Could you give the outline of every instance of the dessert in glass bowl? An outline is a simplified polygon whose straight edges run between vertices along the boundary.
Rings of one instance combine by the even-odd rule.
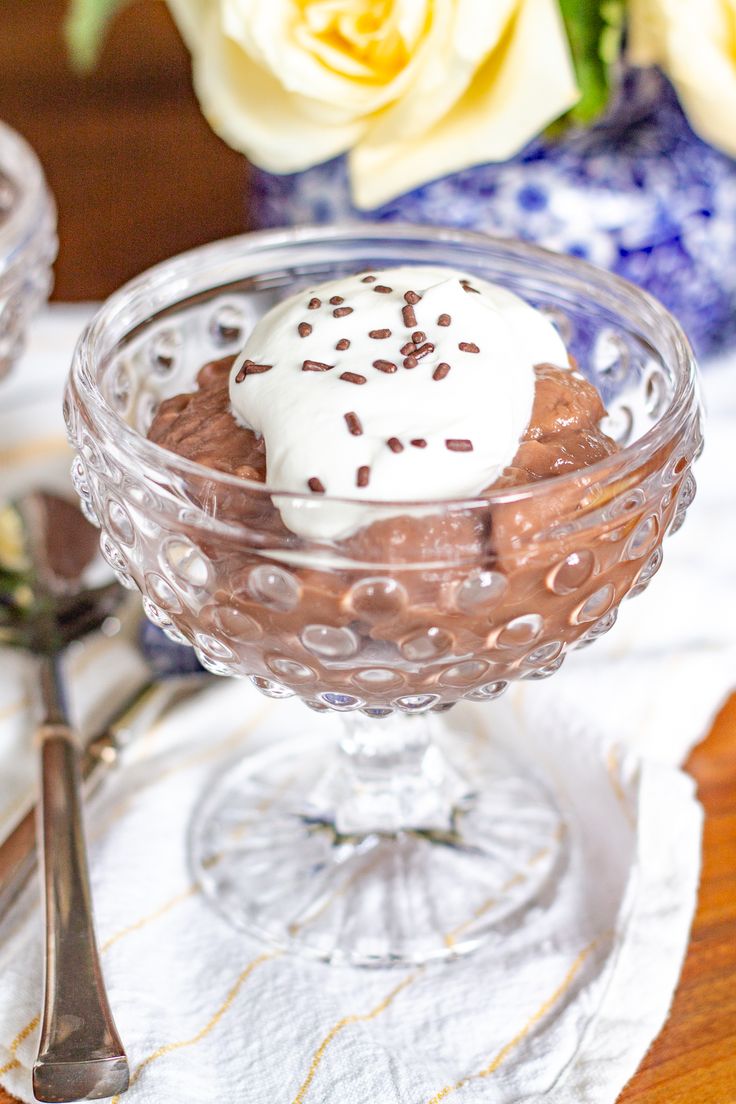
[[[52,283],[51,266],[56,256],[57,247],[55,206],[36,155],[21,136],[0,121],[0,378],[7,374],[21,353],[28,323],[38,307],[47,299]]]
[[[695,366],[679,326],[660,305],[634,287],[574,259],[469,233],[391,225],[323,228],[256,234],[204,247],[152,269],[109,299],[78,342],[64,414],[78,455],[73,474],[83,507],[102,529],[102,550],[123,582],[141,588],[148,616],[176,639],[191,642],[210,671],[247,677],[269,697],[298,696],[317,712],[342,714],[342,726],[326,716],[324,740],[291,738],[240,760],[211,786],[192,822],[191,859],[204,890],[232,922],[272,942],[331,961],[373,964],[422,961],[468,951],[549,898],[573,841],[536,767],[484,748],[443,715],[457,700],[491,701],[514,681],[552,675],[570,649],[588,644],[613,626],[620,600],[644,589],[660,566],[662,537],[680,523],[695,490],[690,469],[701,442]]]

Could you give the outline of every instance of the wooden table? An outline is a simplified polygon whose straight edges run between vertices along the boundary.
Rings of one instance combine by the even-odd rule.
[[[198,243],[247,229],[247,170],[243,159],[216,139],[200,116],[190,89],[187,57],[161,4],[133,4],[115,24],[97,73],[82,79],[71,74],[66,65],[60,31],[64,0],[4,0],[0,20],[0,117],[23,132],[39,152],[59,206],[61,244],[54,297],[64,300],[100,298],[151,263]],[[703,883],[689,952],[669,1022],[620,1100],[620,1104],[736,1104],[736,694],[720,715],[708,739],[692,755],[687,766],[697,781],[706,813]],[[0,1104],[11,1103],[0,1089]]]

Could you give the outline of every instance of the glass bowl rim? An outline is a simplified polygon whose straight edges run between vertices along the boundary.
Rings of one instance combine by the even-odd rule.
[[[533,244],[450,227],[427,226],[400,222],[380,223],[343,221],[325,226],[313,225],[254,231],[206,243],[155,264],[121,286],[99,308],[78,337],[67,383],[77,409],[90,414],[96,430],[107,430],[137,458],[189,480],[193,478],[258,495],[279,496],[311,503],[342,503],[372,509],[468,510],[539,498],[551,492],[557,494],[572,486],[589,485],[602,475],[604,482],[634,466],[640,466],[670,439],[688,418],[697,395],[696,362],[688,339],[676,318],[652,295],[628,281],[579,258],[561,254]],[[183,457],[155,443],[134,428],[104,399],[93,370],[95,350],[116,316],[125,314],[131,300],[140,295],[150,302],[152,294],[187,274],[195,264],[199,271],[216,270],[217,262],[253,257],[286,247],[362,239],[368,242],[402,237],[442,245],[463,245],[489,249],[515,262],[533,262],[531,270],[575,277],[585,288],[597,283],[637,307],[637,311],[662,327],[675,359],[676,385],[670,402],[647,432],[615,453],[581,469],[467,498],[424,499],[393,501],[291,491],[226,473]],[[208,525],[216,524],[217,515],[207,515]],[[145,319],[126,330],[146,326]],[[232,532],[233,522],[228,520],[227,529]],[[167,308],[176,308],[176,299]]]
[[[18,189],[18,198],[7,219],[0,223],[0,280],[19,264],[25,251],[45,225],[43,209],[54,209],[53,202],[39,158],[27,140],[18,132],[0,119],[0,169]],[[14,159],[11,165],[7,160],[7,151]]]

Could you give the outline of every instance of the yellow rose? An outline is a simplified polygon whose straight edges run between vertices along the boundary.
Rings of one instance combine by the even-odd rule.
[[[192,54],[195,89],[209,123],[229,144],[245,153],[252,162],[274,173],[293,173],[347,151],[353,197],[358,207],[371,208],[426,181],[478,163],[508,159],[577,100],[579,93],[557,0],[167,0]]]
[[[670,77],[693,128],[707,141],[736,157],[736,0],[630,0],[629,56],[635,65],[659,65]]]

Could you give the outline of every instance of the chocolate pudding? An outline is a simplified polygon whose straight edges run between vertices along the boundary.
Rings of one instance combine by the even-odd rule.
[[[606,413],[597,390],[574,368],[543,364],[534,366],[536,380],[531,420],[512,461],[500,477],[485,489],[489,493],[502,487],[528,483],[585,467],[618,451],[615,442],[601,431],[600,424]],[[263,483],[266,479],[266,452],[263,438],[234,420],[229,397],[229,380],[236,357],[230,356],[204,365],[197,375],[197,390],[176,395],[161,403],[148,433],[149,439],[169,450],[205,466],[245,479]],[[352,431],[346,421],[347,433]]]
[[[464,372],[481,372],[501,356],[483,327],[506,325],[506,294],[501,288],[487,319],[476,320],[474,300],[489,297],[492,286],[457,276],[450,310],[437,309],[450,293],[434,272],[417,269],[376,273],[312,290],[275,307],[295,349],[279,361],[274,343],[268,350],[262,320],[241,354],[204,365],[197,376],[197,389],[162,401],[149,431],[150,441],[214,471],[248,480],[251,486],[201,480],[201,504],[216,496],[218,516],[248,524],[253,538],[226,543],[192,533],[216,573],[201,606],[176,620],[192,638],[204,634],[222,643],[248,673],[295,690],[318,708],[347,695],[379,710],[398,697],[433,695],[444,704],[462,696],[495,697],[513,677],[544,677],[560,665],[566,645],[605,630],[652,548],[628,557],[621,552],[641,523],[641,514],[608,517],[587,468],[616,454],[619,446],[600,429],[605,410],[596,388],[571,364],[552,325],[511,308],[533,334],[513,370],[530,378],[506,392],[502,361],[486,401],[495,401],[520,427],[512,447],[484,446],[484,406],[443,390],[443,384]],[[366,297],[366,290],[384,299],[394,294],[392,324],[370,325],[358,360],[356,318],[343,336],[336,336]],[[333,506],[323,520],[303,513],[304,495],[327,507],[330,495],[346,495],[346,487],[364,492],[367,505]],[[579,478],[561,483],[560,494],[529,495],[535,484],[578,472]],[[324,324],[331,354],[307,342]],[[539,349],[559,355],[558,363],[529,361]],[[254,386],[250,410],[232,401]],[[421,470],[417,460],[391,466],[406,453],[428,458]],[[369,384],[378,379],[385,392],[368,403]],[[502,501],[483,506],[483,497],[516,490]],[[322,386],[325,400],[305,409],[317,391]],[[577,511],[582,519],[580,533],[568,520]],[[408,478],[420,470],[422,484],[413,489]],[[352,361],[340,364],[336,354],[351,350]],[[275,390],[279,366],[288,386]],[[422,502],[422,509],[401,508],[401,501]],[[414,387],[423,407],[411,406]],[[285,393],[283,414],[273,407]],[[367,285],[357,297],[355,280]],[[294,441],[299,463],[289,451]]]

